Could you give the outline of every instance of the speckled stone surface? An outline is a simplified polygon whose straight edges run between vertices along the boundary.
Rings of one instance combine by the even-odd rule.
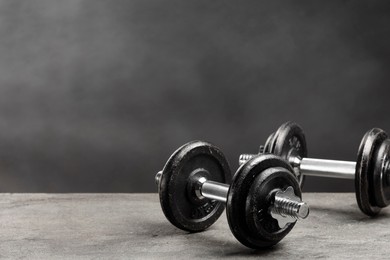
[[[57,259],[153,259],[228,258],[296,259],[301,258],[311,259],[316,258],[347,259],[388,259],[390,255],[390,210],[385,208],[379,217],[373,219],[365,216],[359,211],[353,193],[304,193],[304,199],[311,205],[311,213],[308,219],[298,223],[290,234],[279,244],[271,249],[263,251],[255,251],[242,246],[231,234],[224,214],[211,228],[204,232],[192,234],[177,229],[166,220],[161,210],[157,194],[0,194],[0,258]]]

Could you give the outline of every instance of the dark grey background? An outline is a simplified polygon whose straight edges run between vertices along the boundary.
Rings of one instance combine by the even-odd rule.
[[[177,147],[190,140],[199,139],[211,141],[225,152],[233,169],[237,169],[237,157],[242,152],[255,152],[259,144],[284,121],[295,120],[306,130],[310,156],[354,161],[362,135],[370,128],[377,127],[390,131],[389,109],[390,55],[390,1],[174,1],[56,1],[50,0],[18,1],[0,1],[0,192],[156,192],[153,177]],[[305,191],[353,191],[353,182],[318,178],[307,178]]]

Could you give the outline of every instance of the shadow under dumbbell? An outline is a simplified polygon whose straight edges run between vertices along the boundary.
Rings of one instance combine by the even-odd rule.
[[[210,235],[211,232],[206,231],[198,234],[198,238],[201,237],[202,239],[196,239],[196,243],[202,246],[207,248],[208,254],[211,254],[210,257],[214,256],[217,257],[229,257],[248,256],[252,256],[256,257],[261,256],[266,256],[273,252],[277,251],[283,246],[279,244],[269,248],[259,249],[251,249],[237,242],[231,234],[229,234],[229,230],[226,230],[226,232],[222,232],[218,231],[218,236],[214,234]],[[231,237],[230,240],[227,236]]]
[[[179,229],[175,227],[170,223],[165,221],[160,222],[162,223],[145,223],[145,226],[142,227],[142,233],[138,235],[144,235],[148,237],[168,237],[177,236],[190,235],[195,233],[193,233],[184,231]]]
[[[211,257],[226,257],[251,256],[255,257],[262,256],[266,256],[278,250],[282,247],[278,244],[273,247],[260,250],[256,250],[246,247],[238,242],[231,233],[225,221],[224,220],[217,223],[206,230],[201,232],[192,233],[181,230],[175,227],[170,223],[164,220],[160,222],[145,223],[137,229],[137,237],[142,237],[147,241],[151,242],[153,240],[162,247],[167,247],[176,246],[180,248],[186,247],[188,252],[192,251],[197,252],[198,256]]]

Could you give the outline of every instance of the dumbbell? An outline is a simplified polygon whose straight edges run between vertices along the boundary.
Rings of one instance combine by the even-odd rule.
[[[293,228],[297,220],[306,218],[310,212],[307,204],[301,200],[301,190],[288,162],[272,154],[255,156],[240,167],[232,179],[230,168],[227,160],[221,151],[215,146],[209,143],[201,141],[192,141],[177,149],[169,159],[162,170],[156,174],[155,179],[158,188],[161,207],[167,219],[175,226],[180,229],[191,232],[197,232],[205,230],[215,222],[222,213],[226,204],[227,212],[227,218],[230,229],[236,238],[247,247],[256,249],[270,247],[276,244],[286,236]]]
[[[278,130],[269,136],[264,146],[260,148],[260,153],[272,153],[282,157],[288,160],[294,169],[297,178],[302,188],[304,176],[313,176],[348,179],[355,179],[355,192],[358,205],[362,212],[370,216],[374,216],[378,214],[380,210],[390,204],[390,141],[386,133],[382,130],[378,128],[374,128],[366,132],[359,146],[357,160],[356,162],[307,158],[307,148],[305,135],[301,127],[297,124],[293,122],[286,122]],[[246,154],[242,154],[239,160],[240,164],[257,155]]]

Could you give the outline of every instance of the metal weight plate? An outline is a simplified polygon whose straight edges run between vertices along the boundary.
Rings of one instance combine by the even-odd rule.
[[[248,247],[256,249],[270,247],[276,244],[290,232],[295,223],[289,223],[284,228],[280,228],[276,220],[272,218],[268,211],[272,202],[270,194],[277,191],[286,189],[288,186],[292,186],[297,196],[301,197],[301,193],[298,182],[292,173],[292,169],[289,163],[272,154],[265,154],[253,158],[244,165],[240,167],[234,176],[229,192],[227,203],[227,216],[230,229],[236,238],[243,244]]]
[[[363,138],[360,144],[358,152],[358,156],[356,166],[355,186],[357,202],[361,211],[370,216],[374,216],[378,214],[381,209],[376,202],[375,197],[374,174],[377,157],[378,150],[381,145],[383,141],[387,139],[387,135],[382,129],[374,128],[366,133]]]
[[[381,144],[377,150],[374,156],[374,160],[373,183],[374,188],[375,204],[380,207],[387,207],[390,203],[390,144],[390,140],[386,138]]]
[[[308,153],[305,135],[303,130],[297,123],[291,122],[286,122],[280,126],[276,132],[269,139],[269,152],[282,157],[288,160],[289,156],[298,156],[301,158],[306,158]],[[302,188],[304,184],[304,180],[305,176],[300,173],[298,169],[294,169],[296,176],[301,187]]]
[[[179,148],[169,159],[164,167],[159,185],[159,196],[162,209],[166,217],[172,224],[181,229],[192,232],[198,232],[206,229],[214,223],[222,213],[225,207],[224,203],[204,198],[200,198],[195,194],[192,184],[196,184],[197,178],[204,177],[208,180],[229,184],[231,181],[231,171],[227,160],[221,151],[216,147],[210,143],[199,141],[193,141]]]
[[[263,153],[271,153],[271,146],[273,142],[273,139],[275,135],[275,132],[274,132],[270,135],[269,136],[266,141],[263,149]],[[260,154],[260,151],[259,152]]]

